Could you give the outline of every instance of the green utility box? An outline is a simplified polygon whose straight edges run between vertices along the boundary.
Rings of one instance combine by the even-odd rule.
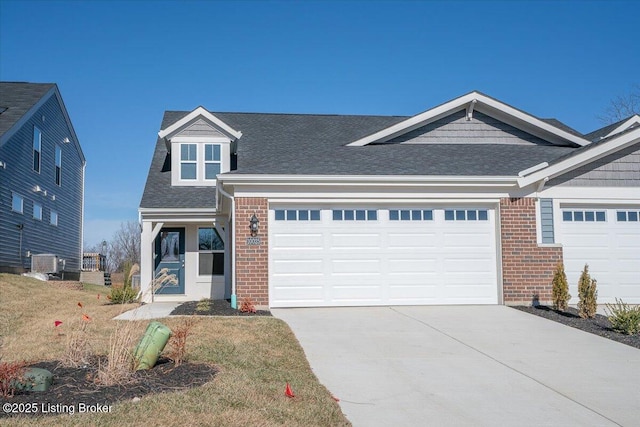
[[[154,366],[172,334],[171,330],[167,326],[155,321],[149,324],[143,336],[134,351],[134,359],[136,366],[136,370],[150,369]]]
[[[25,369],[24,378],[22,381],[17,381],[15,387],[16,390],[25,391],[34,391],[36,392],[47,391],[53,383],[53,376],[51,372],[42,368],[30,367]]]

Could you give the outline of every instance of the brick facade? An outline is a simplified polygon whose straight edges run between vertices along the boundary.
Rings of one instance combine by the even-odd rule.
[[[504,303],[510,305],[531,304],[536,295],[540,302],[546,304],[551,302],[553,271],[557,263],[563,259],[561,247],[542,247],[538,245],[536,233],[536,207],[534,198],[502,198],[500,204],[503,287]]]
[[[236,292],[239,307],[244,298],[250,298],[256,306],[268,306],[268,202],[266,198],[254,198],[236,197],[235,202],[235,218],[234,222],[235,232],[236,267]],[[247,239],[251,236],[249,221],[254,213],[259,221],[259,230],[257,235],[260,239],[259,245],[249,245]]]

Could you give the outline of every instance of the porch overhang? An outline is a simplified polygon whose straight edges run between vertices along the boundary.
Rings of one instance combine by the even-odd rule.
[[[188,223],[205,222],[214,220],[218,218],[224,218],[227,216],[213,208],[139,208],[140,220],[144,221],[163,222],[167,223],[171,222]]]

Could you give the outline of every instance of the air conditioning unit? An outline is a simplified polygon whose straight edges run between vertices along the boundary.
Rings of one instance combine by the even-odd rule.
[[[59,259],[57,255],[51,254],[35,254],[31,256],[31,271],[34,272],[47,274],[58,273],[59,271]]]

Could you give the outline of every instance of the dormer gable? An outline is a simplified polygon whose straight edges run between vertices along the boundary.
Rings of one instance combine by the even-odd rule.
[[[202,107],[198,107],[182,118],[159,132],[158,136],[164,140],[171,157],[171,168],[172,186],[215,186],[218,174],[228,172],[231,167],[231,156],[235,151],[235,142],[242,136],[242,132],[237,131],[230,126]]]
[[[434,134],[427,137],[427,133],[440,129],[444,125],[458,126],[456,130],[467,129],[471,132],[478,132],[478,137],[472,142],[487,143],[501,143],[492,139],[488,132],[501,131],[503,136],[510,134],[514,136],[511,140],[516,143],[544,143],[563,146],[583,146],[590,142],[581,136],[517,109],[479,92],[474,91],[409,118],[394,125],[347,144],[355,147],[389,142],[402,143],[448,143],[447,138],[439,138]],[[468,143],[461,140],[460,143]]]

